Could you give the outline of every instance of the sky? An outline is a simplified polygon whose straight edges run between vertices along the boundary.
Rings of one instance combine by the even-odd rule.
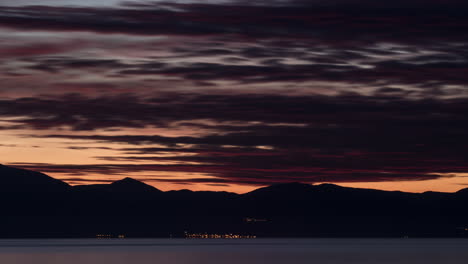
[[[371,0],[181,1],[104,0],[99,1],[39,0],[1,0],[0,8],[0,163],[42,172],[74,185],[108,183],[129,176],[163,190],[181,189],[244,192],[266,185],[285,182],[332,183],[345,186],[414,192],[435,191],[453,192],[468,186],[468,3],[457,0],[412,0],[376,1]]]

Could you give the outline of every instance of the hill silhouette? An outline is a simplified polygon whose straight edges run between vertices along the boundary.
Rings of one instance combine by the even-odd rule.
[[[161,192],[160,190],[152,186],[146,184],[137,180],[127,177],[121,180],[117,181],[116,181],[110,184],[115,191],[130,192]]]
[[[96,192],[100,192],[120,194],[130,193],[134,194],[153,193],[161,193],[162,191],[152,186],[146,184],[137,180],[127,177],[126,178],[116,181],[110,184],[81,185],[73,186],[73,191]]]
[[[66,183],[61,181],[53,178],[43,173],[0,165],[0,192],[5,193],[5,192],[12,193],[35,192],[62,192],[66,191],[71,187]]]
[[[252,234],[263,237],[303,237],[384,236],[391,237],[410,236],[433,237],[447,236],[452,237],[465,236],[468,225],[468,188],[454,193],[439,193],[435,192],[417,193],[393,192],[369,189],[349,188],[331,184],[312,185],[301,183],[277,184],[261,188],[245,194],[222,192],[197,192],[186,190],[165,192],[134,179],[127,178],[108,184],[72,186],[41,173],[4,166],[0,166],[2,211],[4,216],[0,220],[0,237],[93,237],[98,233],[121,234],[137,237],[155,237],[182,236],[184,231],[222,233],[230,232]]]

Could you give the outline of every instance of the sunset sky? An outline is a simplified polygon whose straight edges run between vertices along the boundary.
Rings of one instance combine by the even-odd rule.
[[[181,189],[230,191],[243,193],[262,186],[284,182],[331,183],[346,186],[417,192],[432,191],[456,191],[468,186],[468,2],[456,0],[395,0],[391,1],[355,0],[170,1],[114,0],[1,0],[0,8],[0,163],[42,172],[72,184],[108,183],[125,177],[135,178],[163,190]]]

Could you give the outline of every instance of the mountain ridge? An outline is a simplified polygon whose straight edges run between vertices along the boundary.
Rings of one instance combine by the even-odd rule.
[[[19,181],[17,180],[15,184],[27,184],[26,180],[33,180],[36,187],[41,185],[36,183],[41,180],[45,182],[42,184],[48,184],[44,181],[69,189],[93,189],[91,188],[101,189],[114,188],[124,192],[126,187],[129,192],[133,187],[135,191],[152,191],[161,193],[176,192],[182,192],[186,191],[193,192],[197,192],[228,193],[246,196],[264,192],[301,191],[341,191],[345,190],[368,191],[372,191],[392,193],[415,194],[457,194],[468,193],[468,188],[463,188],[452,193],[448,192],[427,191],[419,193],[407,192],[397,190],[393,191],[365,188],[347,187],[329,183],[313,184],[298,182],[279,183],[261,187],[246,193],[240,193],[212,191],[194,191],[186,189],[177,190],[161,191],[156,187],[130,177],[123,177],[122,179],[106,184],[76,185],[72,186],[65,182],[43,173],[4,165],[0,164],[0,179],[5,180],[5,174],[15,172],[21,176],[27,175],[29,177],[21,177]],[[38,176],[42,179],[37,179]]]
[[[9,193],[14,192],[61,192],[66,191],[72,187],[69,184],[40,172],[33,171],[2,165],[0,163],[0,180],[3,184],[0,184],[0,191]]]
[[[124,178],[109,184],[103,184],[70,186],[44,174],[0,167],[0,173],[5,172],[0,178],[11,185],[1,184],[0,188],[7,191],[0,192],[3,216],[0,220],[0,238],[39,237],[93,237],[97,234],[124,234],[129,237],[167,237],[171,235],[182,237],[185,231],[203,233],[231,233],[252,234],[261,237],[393,237],[409,236],[430,237],[451,237],[468,236],[468,188],[454,193],[412,193],[343,187],[332,184],[313,185],[301,183],[274,184],[243,194],[220,192],[182,190],[164,192],[132,178]],[[47,187],[40,192],[34,192],[35,185],[22,186],[29,180]],[[18,172],[18,179],[12,176]]]

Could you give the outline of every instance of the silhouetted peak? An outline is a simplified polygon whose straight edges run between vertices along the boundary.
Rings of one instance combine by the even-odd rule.
[[[346,188],[335,184],[327,183],[322,183],[324,184],[313,185],[315,186],[319,186],[323,188]]]
[[[468,195],[468,188],[463,188],[465,189],[462,189],[456,192],[456,194]]]
[[[135,179],[128,177],[127,176],[126,178],[116,181],[110,184],[145,184]]]
[[[67,191],[70,187],[67,183],[53,178],[45,174],[39,172],[17,168],[7,166],[3,165],[0,165],[0,190],[4,192],[48,192]]]
[[[313,185],[313,187],[315,190],[330,191],[342,190],[349,189],[356,189],[354,188],[345,187],[329,183],[322,183],[324,184]]]
[[[276,184],[269,186],[257,189],[244,195],[249,196],[271,196],[269,195],[276,196],[296,196],[308,192],[312,190],[312,185],[308,184],[301,183],[295,182],[290,183],[286,183]]]
[[[126,178],[114,182],[110,184],[112,188],[113,189],[117,188],[120,191],[141,192],[139,191],[146,192],[150,191],[153,192],[161,192],[160,190],[154,187],[137,180],[132,178],[126,177]]]

